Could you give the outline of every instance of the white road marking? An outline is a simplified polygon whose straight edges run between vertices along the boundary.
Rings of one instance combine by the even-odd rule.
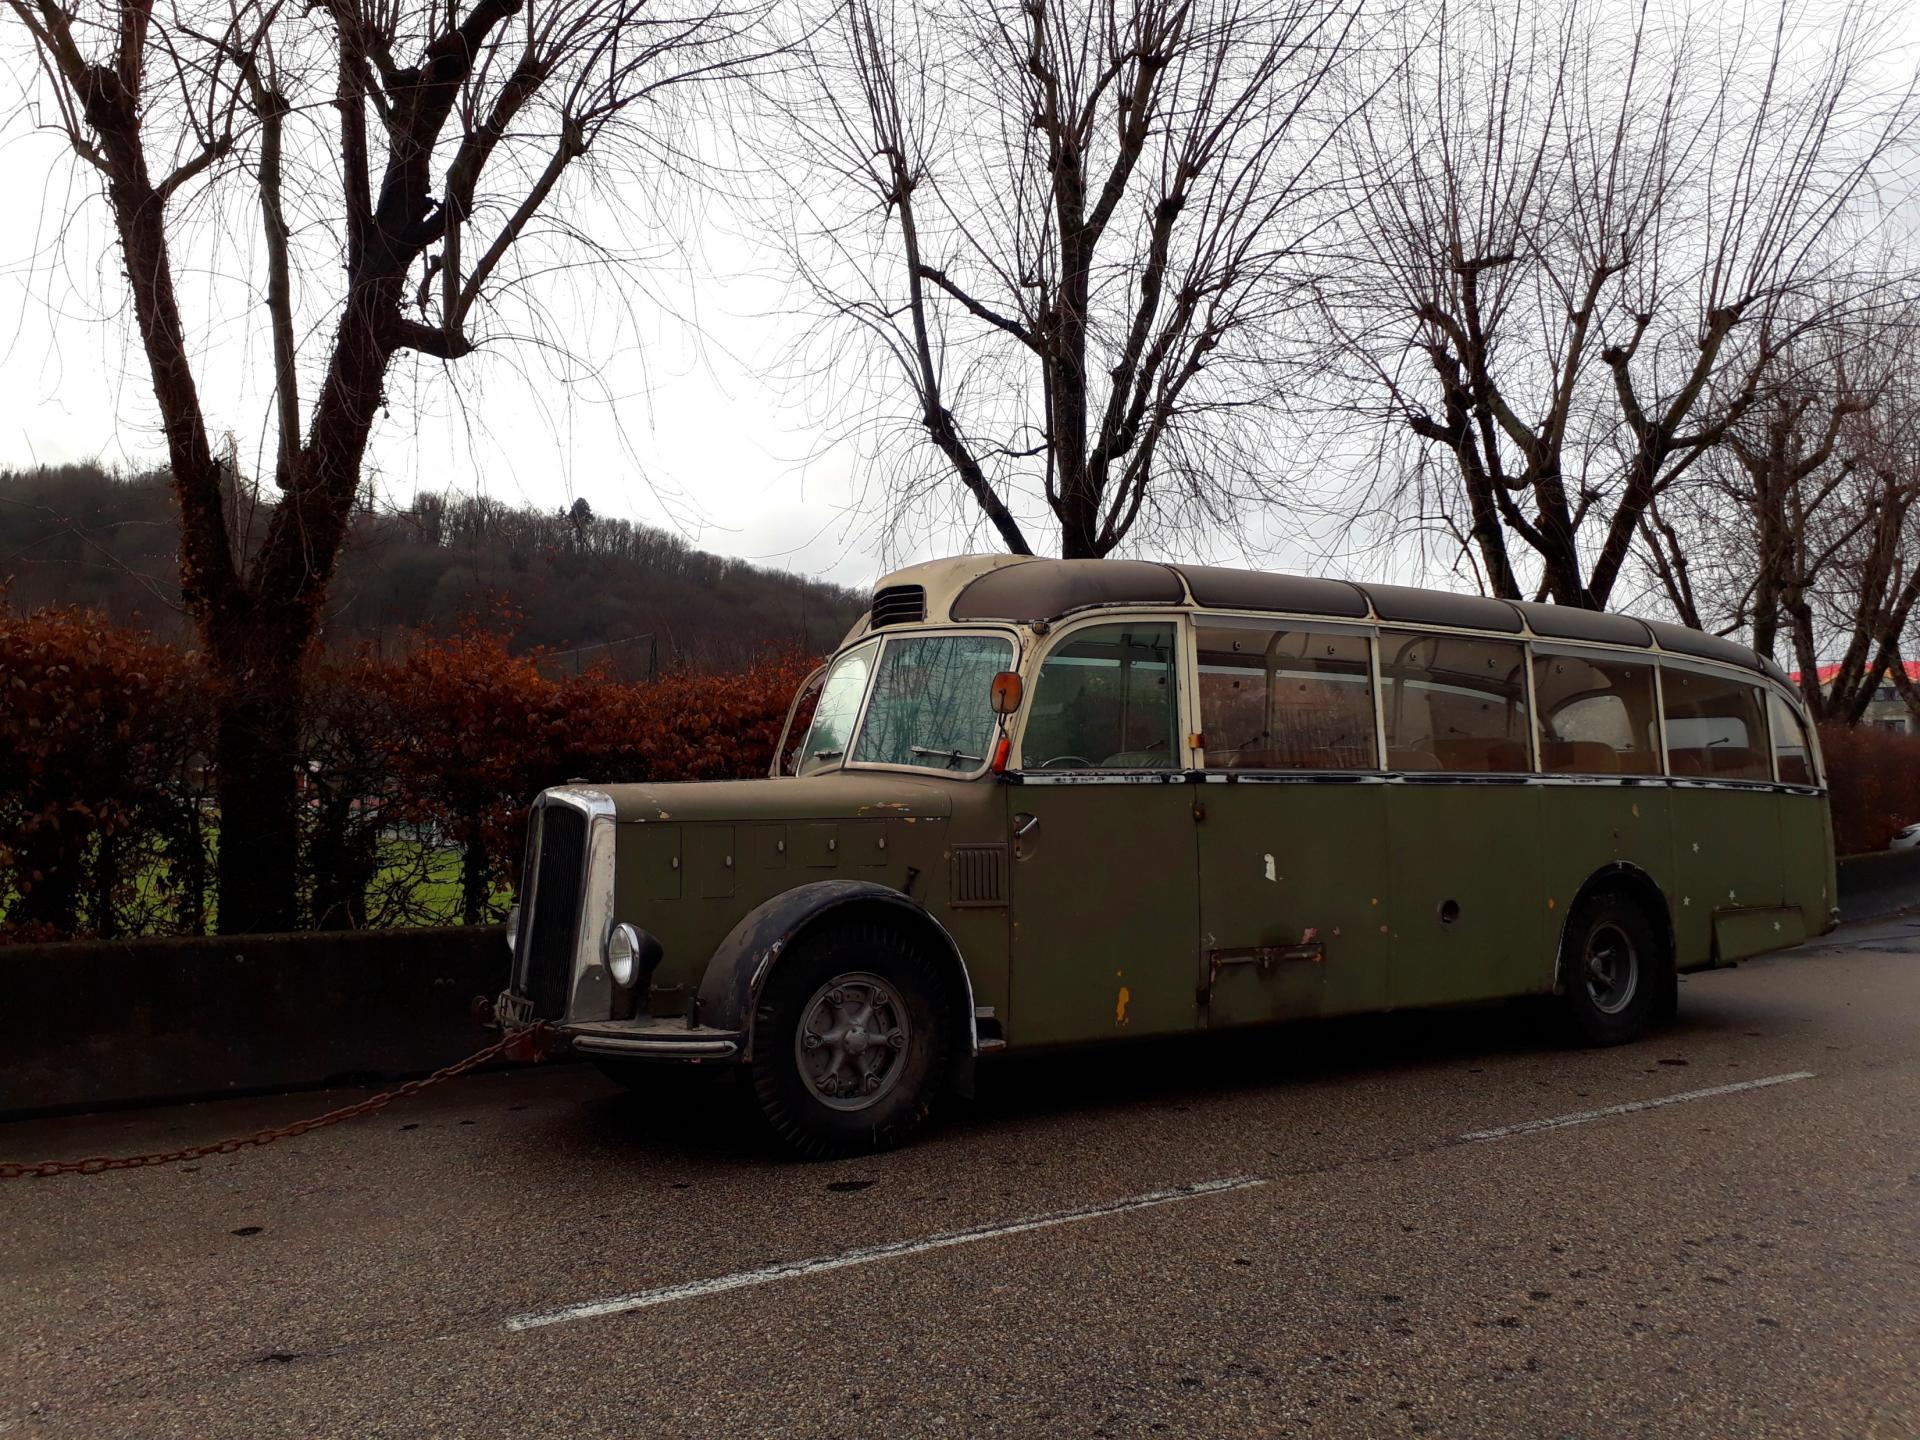
[[[508,1331],[519,1331],[615,1314],[957,1246],[1171,1204],[1204,1196],[1271,1185],[1278,1176],[1244,1175],[1157,1190],[1104,1203],[849,1250],[837,1254],[777,1263],[769,1266],[511,1316],[503,1324]],[[1450,1143],[1483,1142],[1577,1125],[1615,1116],[1815,1078],[1815,1071],[1798,1071],[1462,1134]]]
[[[900,1257],[1170,1204],[1212,1194],[1258,1187],[1273,1183],[1269,1177],[1241,1176],[1174,1187],[1089,1206],[845,1251],[839,1254],[779,1263],[761,1268],[508,1317],[504,1328],[515,1331],[598,1317]]]
[[[1523,1122],[1482,1131],[1469,1132],[1456,1137],[1463,1142],[1480,1142],[1581,1124],[1614,1116],[1814,1078],[1816,1072],[1800,1071],[1690,1091],[1560,1116]]]

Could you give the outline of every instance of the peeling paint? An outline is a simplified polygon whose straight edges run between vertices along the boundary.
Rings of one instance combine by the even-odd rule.
[[[1265,879],[1270,882],[1277,882],[1274,856],[1270,852],[1263,855],[1264,863],[1264,871]]]

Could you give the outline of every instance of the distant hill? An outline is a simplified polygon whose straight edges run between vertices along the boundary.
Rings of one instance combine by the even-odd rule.
[[[541,647],[556,652],[551,663],[569,669],[605,660],[624,679],[646,674],[652,663],[732,670],[771,645],[820,653],[835,645],[866,603],[859,593],[700,551],[668,532],[594,514],[583,499],[566,512],[547,512],[488,500],[428,493],[403,512],[364,512],[355,519],[332,590],[324,640],[335,651],[370,646],[390,654],[407,648],[421,630],[449,631],[471,617],[500,617],[517,650]],[[0,471],[0,582],[13,609],[76,604],[102,609],[117,621],[187,644],[193,628],[178,608],[177,521],[164,475],[119,476],[91,465]],[[236,533],[245,536],[252,509],[244,492],[234,508]]]

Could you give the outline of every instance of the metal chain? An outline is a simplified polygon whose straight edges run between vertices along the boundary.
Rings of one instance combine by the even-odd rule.
[[[325,1114],[279,1127],[168,1152],[131,1156],[46,1161],[37,1163],[0,1162],[0,1181],[24,1178],[45,1178],[68,1174],[90,1174],[170,1164],[268,1144],[376,1112],[399,1100],[465,1073],[506,1052],[520,1047],[533,1060],[544,1058],[551,1029],[542,1022],[510,1032],[474,1054],[425,1076]]]

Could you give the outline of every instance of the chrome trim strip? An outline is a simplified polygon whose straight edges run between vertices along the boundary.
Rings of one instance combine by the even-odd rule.
[[[1005,782],[1019,785],[1064,786],[1143,784],[1364,785],[1395,784],[1418,785],[1506,786],[1521,785],[1574,788],[1629,787],[1680,789],[1720,789],[1759,793],[1779,793],[1819,797],[1828,793],[1823,788],[1756,780],[1721,780],[1675,776],[1513,772],[1371,771],[1212,771],[1100,772],[1008,772]]]
[[[731,1058],[740,1052],[740,1042],[736,1040],[693,1038],[679,1039],[656,1035],[625,1037],[595,1034],[572,1037],[572,1046],[577,1052],[622,1057],[685,1058]]]

